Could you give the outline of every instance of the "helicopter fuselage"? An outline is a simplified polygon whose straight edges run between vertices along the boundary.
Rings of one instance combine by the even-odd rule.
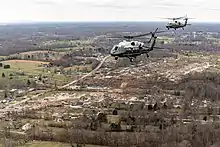
[[[168,30],[173,28],[173,29],[177,30],[175,29],[182,28],[184,31],[184,28],[187,24],[187,20],[189,19],[185,19],[185,22],[181,22],[176,20],[172,20],[174,21],[168,23],[166,26],[166,27]]]
[[[167,24],[166,27],[167,28],[169,29],[172,28],[174,29],[186,27],[185,26],[183,23],[179,22],[175,23],[176,22],[171,22]]]
[[[154,35],[157,33],[165,32],[163,31],[157,32],[158,28],[153,33],[151,32],[149,33],[136,36],[134,37],[138,37],[147,35],[151,34],[151,37],[149,41],[148,39],[149,46],[144,46],[146,45],[142,42],[136,41],[125,41],[125,40],[116,45],[114,45],[110,52],[110,55],[114,57],[115,57],[116,61],[119,57],[125,57],[129,58],[131,62],[138,56],[140,56],[142,54],[147,54],[147,57],[149,57],[148,53],[153,50],[154,46],[155,47],[157,36]],[[133,37],[128,37],[131,38]]]
[[[143,42],[135,41],[125,41],[121,42],[117,45],[113,46],[113,47],[110,52],[111,56],[115,57],[116,61],[119,57],[125,57],[129,58],[132,63],[134,57],[135,59],[136,57],[141,55],[142,54],[147,54],[149,51],[149,49],[144,49],[144,44]]]
[[[114,56],[122,57],[125,56],[125,57],[129,55],[134,53],[136,54],[143,48],[144,44],[143,42],[135,41],[125,41],[121,42],[117,45],[113,46],[112,50],[110,52],[111,55]]]

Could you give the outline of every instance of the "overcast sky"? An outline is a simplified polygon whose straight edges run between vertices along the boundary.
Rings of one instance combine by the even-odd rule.
[[[160,17],[175,17],[182,16],[186,14],[190,17],[196,18],[196,21],[220,21],[220,0],[0,0],[0,22],[6,22],[29,21],[139,21],[156,20],[160,20]]]

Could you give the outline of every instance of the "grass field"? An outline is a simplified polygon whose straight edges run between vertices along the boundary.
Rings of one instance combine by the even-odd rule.
[[[1,69],[0,74],[3,72],[6,74],[12,73],[15,72],[23,72],[28,75],[37,75],[41,73],[41,69],[43,69],[43,67],[38,67],[43,64],[48,64],[49,62],[34,61],[26,60],[7,60],[9,61],[5,61],[1,62],[5,65],[7,64],[11,66],[11,68],[9,69]]]
[[[35,142],[28,143],[24,145],[20,146],[16,146],[19,147],[71,147],[71,145],[62,143],[54,142],[47,142],[33,141]]]
[[[72,145],[63,143],[55,142],[48,142],[44,141],[46,142],[41,141],[43,142],[39,141],[34,141],[23,145],[17,146],[13,146],[16,147],[72,147],[70,146]],[[2,143],[1,145],[0,143],[0,147],[4,147],[6,146]]]
[[[1,62],[5,65],[6,63],[12,67],[8,69],[0,68],[0,84],[1,84],[5,84],[10,85],[14,83],[26,83],[28,78],[31,76],[33,77],[41,75],[43,76],[47,76],[48,78],[54,80],[50,82],[54,83],[52,82],[55,81],[57,81],[57,85],[59,85],[65,83],[70,79],[69,77],[62,74],[53,74],[50,72],[48,72],[48,68],[46,67],[40,66],[42,65],[50,63],[48,62],[35,61],[27,60],[7,60],[9,61],[5,61]],[[2,73],[4,73],[6,77],[4,78],[2,77]],[[12,75],[13,79],[9,79],[9,75]],[[51,72],[52,71],[55,69],[51,68]],[[1,89],[2,85],[0,87]]]
[[[7,56],[0,56],[0,60],[2,60]]]
[[[158,40],[163,41],[166,43],[170,43],[175,40],[173,39],[175,38],[170,38],[166,36],[158,36]]]
[[[48,142],[44,141],[42,142],[38,141],[34,141],[34,142],[26,144],[27,145],[17,146],[15,147],[72,147],[70,146],[72,145],[63,143],[55,142]],[[105,146],[91,145],[85,145],[85,147],[107,147]],[[75,144],[74,144],[74,147],[77,145]]]

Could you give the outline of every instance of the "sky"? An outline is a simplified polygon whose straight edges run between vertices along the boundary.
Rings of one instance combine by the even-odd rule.
[[[187,14],[189,18],[190,17],[197,18],[192,21],[216,21],[220,22],[220,0],[0,0],[0,23],[17,22],[42,21],[154,21],[163,20],[160,18],[172,17],[176,17],[183,16]]]

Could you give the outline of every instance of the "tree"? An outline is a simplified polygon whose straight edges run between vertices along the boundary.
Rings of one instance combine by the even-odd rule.
[[[38,79],[39,81],[43,81],[42,80],[41,74]]]
[[[5,90],[4,97],[5,98],[9,97],[8,96],[6,91]]]
[[[71,75],[72,73],[72,69],[70,68],[67,72],[68,75]]]
[[[161,42],[160,40],[160,44],[164,44],[165,43],[163,39]]]
[[[113,110],[113,115],[118,115],[118,113],[116,109]]]
[[[5,74],[3,73],[2,72],[2,77],[5,78]]]
[[[55,81],[54,85],[55,83],[55,89],[58,89],[57,85],[57,81]]]
[[[28,78],[27,83],[27,85],[30,86],[31,84],[30,80]]]
[[[9,69],[10,67],[10,65],[4,65],[4,69]]]

